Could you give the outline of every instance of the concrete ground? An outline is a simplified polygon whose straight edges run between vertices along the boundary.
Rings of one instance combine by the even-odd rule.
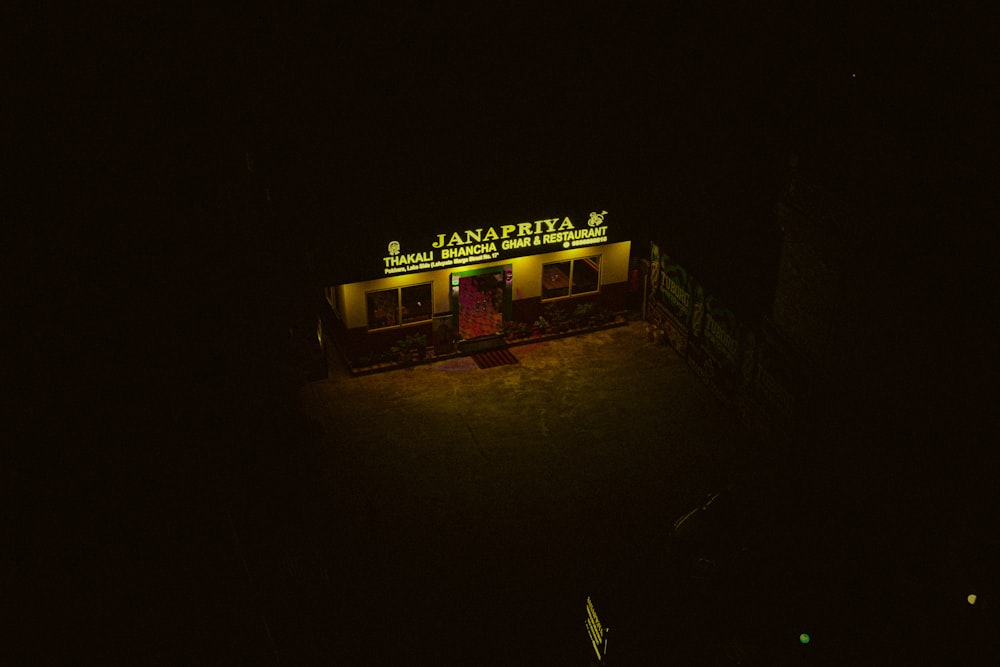
[[[246,575],[246,587],[233,580],[231,598],[245,601],[242,615],[230,623],[249,638],[233,642],[233,649],[281,664],[418,665],[587,665],[595,661],[584,626],[588,595],[609,632],[609,665],[993,664],[1000,650],[992,608],[967,605],[959,568],[948,564],[943,523],[970,514],[958,501],[942,506],[948,467],[941,474],[870,435],[855,442],[834,432],[826,439],[782,446],[752,440],[672,349],[647,342],[641,321],[626,326],[510,348],[520,363],[481,370],[466,356],[356,378],[335,362],[327,379],[302,386],[296,408],[312,419],[247,437],[258,449],[233,451],[234,476],[246,479],[241,501],[219,520],[233,552],[228,568]],[[706,494],[734,483],[732,514],[714,515],[715,535],[706,545],[721,565],[699,570],[703,546],[688,547],[668,537],[674,521]],[[808,647],[798,643],[802,631],[812,636]]]
[[[369,376],[350,377],[345,368],[332,367],[329,380],[307,384],[301,395],[307,412],[323,424],[329,454],[331,494],[316,515],[325,517],[320,547],[329,576],[339,580],[330,647],[351,664],[585,664],[593,654],[584,629],[586,597],[591,596],[603,623],[613,629],[608,651],[628,664],[690,653],[693,659],[712,642],[710,618],[697,617],[696,593],[667,585],[666,538],[672,522],[700,496],[739,477],[758,448],[670,347],[648,343],[640,321],[624,327],[511,348],[520,363],[481,370],[467,357]]]

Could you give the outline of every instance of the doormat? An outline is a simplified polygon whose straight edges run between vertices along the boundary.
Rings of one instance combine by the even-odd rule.
[[[486,351],[506,347],[506,341],[504,335],[502,334],[492,334],[459,341],[457,345],[460,352],[470,355]]]
[[[515,356],[506,348],[501,348],[471,355],[477,366],[482,369],[505,365],[519,363]]]

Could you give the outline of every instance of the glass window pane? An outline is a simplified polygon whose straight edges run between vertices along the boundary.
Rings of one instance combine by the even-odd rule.
[[[570,265],[570,261],[566,261],[543,265],[542,280],[542,298],[547,299],[564,296],[567,296],[570,292],[569,287]]]
[[[398,289],[370,292],[366,295],[367,299],[368,329],[376,329],[398,325]]]
[[[402,288],[402,323],[430,320],[432,315],[431,293],[431,283],[429,283]]]
[[[573,293],[577,294],[597,291],[599,286],[600,266],[600,256],[595,256],[574,260],[572,279],[573,281]]]

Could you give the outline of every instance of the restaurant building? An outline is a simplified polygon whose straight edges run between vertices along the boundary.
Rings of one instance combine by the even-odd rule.
[[[426,343],[420,354],[444,355],[471,350],[478,343],[503,342],[504,331],[515,327],[530,331],[548,313],[568,313],[583,305],[597,313],[624,312],[629,286],[630,241],[617,238],[615,224],[607,211],[602,210],[521,221],[516,220],[451,227],[423,236],[412,234],[381,239],[371,245],[356,281],[325,286],[325,296],[333,314],[325,332],[351,363],[381,355],[404,339]]]

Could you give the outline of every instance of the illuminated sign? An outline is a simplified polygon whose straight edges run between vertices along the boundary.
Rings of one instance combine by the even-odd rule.
[[[386,248],[388,254],[382,258],[384,275],[430,270],[529,254],[536,254],[591,245],[608,243],[608,226],[603,223],[606,211],[591,212],[585,225],[577,225],[568,216],[518,223],[438,233],[428,245],[414,249],[403,248],[398,240],[390,241]]]

